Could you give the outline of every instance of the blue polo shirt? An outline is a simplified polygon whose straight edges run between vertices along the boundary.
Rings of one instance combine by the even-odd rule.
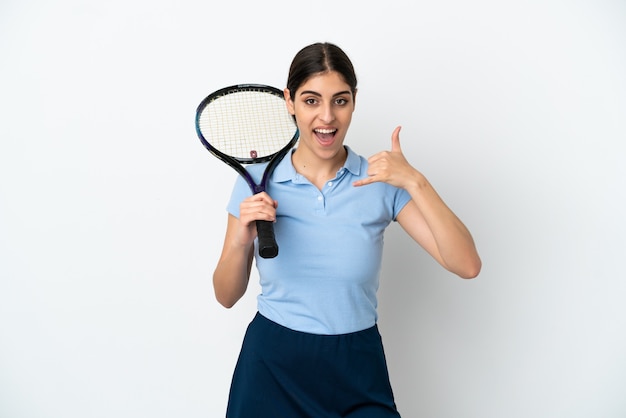
[[[266,259],[256,256],[256,264],[259,271],[261,292],[257,299],[259,312],[270,320],[294,330],[317,334],[343,334],[362,330],[373,326],[377,320],[377,294],[381,266],[384,230],[411,198],[406,191],[384,183],[376,183],[355,188],[351,183],[367,176],[367,160],[346,147],[348,154],[345,164],[337,173],[336,177],[326,183],[321,191],[295,170],[289,154],[276,167],[266,191],[278,203],[275,233],[280,252],[276,258]],[[252,193],[242,177],[238,175],[227,210],[238,218],[240,202]],[[266,164],[248,166],[255,180],[260,180]]]

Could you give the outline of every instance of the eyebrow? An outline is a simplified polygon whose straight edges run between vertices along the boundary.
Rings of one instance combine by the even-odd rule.
[[[319,93],[311,90],[305,90],[307,91],[302,91],[300,94],[300,96],[308,94],[314,95],[319,97],[323,96]],[[334,97],[342,95],[346,95],[346,94],[350,95],[352,94],[351,91],[347,90],[346,90],[334,94],[333,97]]]

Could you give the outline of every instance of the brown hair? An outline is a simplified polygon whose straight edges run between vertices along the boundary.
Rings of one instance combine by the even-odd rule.
[[[287,86],[290,92],[291,99],[293,100],[297,89],[303,84],[312,76],[333,71],[338,72],[350,87],[353,95],[356,95],[357,83],[357,79],[352,62],[342,49],[331,43],[315,43],[301,49],[294,58],[291,64],[288,77]]]

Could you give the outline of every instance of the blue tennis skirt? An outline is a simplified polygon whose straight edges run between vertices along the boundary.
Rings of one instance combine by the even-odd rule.
[[[396,418],[400,417],[394,400],[381,338],[377,325],[362,331],[339,335],[319,335],[295,331],[275,323],[257,313],[247,330],[232,380],[226,416],[230,418]]]

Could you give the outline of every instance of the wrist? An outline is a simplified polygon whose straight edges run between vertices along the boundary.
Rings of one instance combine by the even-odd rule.
[[[413,195],[415,193],[420,193],[425,190],[431,187],[429,182],[424,175],[423,175],[418,171],[414,169],[412,173],[408,176],[406,178],[405,184],[403,188]]]

